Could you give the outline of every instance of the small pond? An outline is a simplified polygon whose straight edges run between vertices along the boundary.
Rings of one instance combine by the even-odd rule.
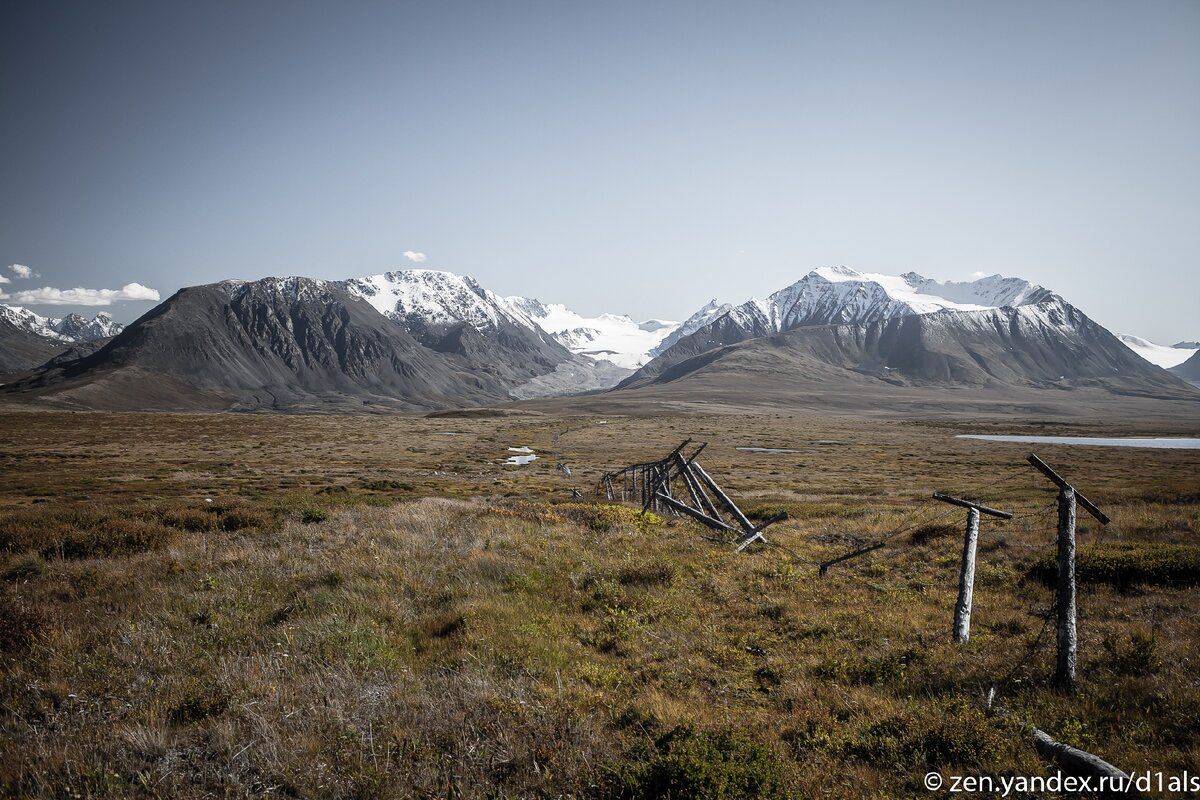
[[[1119,438],[1097,437],[1044,436],[1032,435],[960,435],[956,438],[974,439],[992,441],[1038,444],[1053,444],[1110,447],[1123,447],[1169,449],[1200,449],[1200,438]]]
[[[508,452],[518,454],[509,457],[504,463],[506,465],[527,465],[538,458],[533,449],[528,447],[509,447]]]

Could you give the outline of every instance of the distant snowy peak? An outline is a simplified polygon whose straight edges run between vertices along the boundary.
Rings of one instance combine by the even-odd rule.
[[[0,305],[0,316],[18,328],[45,338],[68,342],[73,340],[53,329],[58,320],[41,316],[22,307],[14,306]]]
[[[386,316],[408,322],[421,322],[427,325],[448,325],[465,323],[482,332],[496,329],[506,322],[532,328],[528,315],[513,312],[493,293],[479,285],[473,278],[436,270],[414,269],[391,272],[344,281],[342,285],[352,294],[364,299]]]
[[[661,340],[652,350],[653,355],[663,352],[681,339],[693,333],[731,311],[734,306],[714,299],[689,317],[682,323],[676,325],[670,333]]]
[[[721,320],[724,327],[738,327],[750,335],[763,335],[760,331],[779,332],[810,325],[862,323],[947,310],[958,311],[980,311],[999,308],[1031,306],[1058,298],[1051,291],[1021,279],[995,275],[968,282],[940,282],[911,272],[896,276],[858,271],[845,266],[816,268],[793,284],[770,295],[765,301],[753,299],[737,306],[712,301],[686,321],[667,346],[700,329]]]
[[[586,318],[560,304],[550,304],[519,296],[501,297],[468,276],[428,269],[411,269],[347,280],[340,284],[350,293],[364,299],[382,313],[403,323],[415,332],[425,328],[465,323],[484,334],[512,324],[527,329],[536,337],[548,342],[556,342],[575,354],[609,362],[626,369],[635,369],[651,359],[650,350],[678,326],[676,322],[653,320],[639,323],[625,316],[609,314]]]
[[[122,324],[115,322],[108,313],[100,312],[91,321],[78,314],[69,314],[61,319],[53,326],[55,331],[77,342],[91,342],[112,337],[120,333],[125,328]]]
[[[607,361],[624,369],[638,369],[652,358],[656,347],[680,326],[677,322],[653,319],[639,323],[625,315],[603,314],[596,317],[585,317],[560,304],[548,304],[522,297],[499,298],[512,314],[525,316],[531,323],[551,336],[574,354]]]
[[[911,272],[898,276],[860,272],[844,266],[816,268],[794,284],[771,295],[766,302],[766,312],[773,328],[781,331],[812,324],[859,323],[945,310],[970,311],[1035,304],[1052,297],[1052,293],[1027,281],[995,275],[968,282],[939,282]]]
[[[1159,345],[1140,337],[1124,334],[1116,334],[1119,340],[1144,359],[1165,369],[1169,369],[1184,363],[1194,354],[1200,350],[1200,344],[1193,342],[1182,342],[1172,346]]]
[[[115,336],[123,330],[124,326],[114,321],[108,313],[102,312],[90,320],[78,314],[69,314],[62,318],[43,317],[23,307],[0,305],[0,316],[19,328],[47,339],[65,343],[90,342]]]

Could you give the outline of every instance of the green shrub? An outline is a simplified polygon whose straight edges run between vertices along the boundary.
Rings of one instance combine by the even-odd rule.
[[[245,529],[253,529],[264,530],[273,527],[275,523],[275,516],[267,511],[251,508],[242,507],[230,509],[221,515],[220,520],[221,528],[226,531],[233,532]]]
[[[1111,635],[1104,640],[1103,645],[1108,657],[1110,667],[1116,674],[1140,676],[1156,673],[1160,665],[1156,639],[1153,635],[1135,631],[1130,637],[1128,647]]]
[[[165,526],[191,532],[206,532],[216,530],[219,526],[219,519],[212,514],[197,508],[171,508],[161,512],[160,519]]]
[[[1106,583],[1122,589],[1138,584],[1161,585],[1194,585],[1200,582],[1200,546],[1179,544],[1151,543],[1086,545],[1078,548],[1076,556],[1076,580],[1083,583]],[[1057,578],[1057,561],[1055,552],[1049,552],[1032,568],[1032,575],[1052,586]]]
[[[301,521],[306,524],[311,524],[324,522],[328,520],[329,515],[326,510],[319,508],[309,508],[301,511]]]
[[[16,558],[8,564],[3,573],[3,579],[7,581],[18,582],[31,580],[44,574],[46,567],[46,563],[41,556],[36,553],[30,553]]]
[[[773,750],[741,733],[725,731],[712,734],[681,726],[656,741],[654,751],[643,756],[617,774],[609,788],[608,795],[631,800],[657,798],[708,800],[731,800],[743,798],[785,798],[778,758]]]
[[[933,540],[945,538],[959,535],[963,532],[957,526],[944,524],[930,524],[921,527],[914,531],[911,536],[912,542],[919,545]]]
[[[837,747],[845,755],[877,767],[905,773],[915,770],[949,766],[985,766],[997,763],[1009,745],[1010,739],[990,722],[981,710],[960,704],[950,704],[939,713],[907,714],[892,716],[870,724],[856,734],[843,739]]]
[[[656,559],[652,562],[622,569],[617,576],[619,583],[628,586],[639,586],[670,585],[676,577],[677,569],[675,565],[660,559]]]
[[[920,655],[913,650],[897,654],[887,654],[879,656],[867,656],[855,660],[843,659],[827,662],[819,666],[816,671],[818,677],[860,685],[900,685],[906,680],[909,665],[919,660]]]
[[[36,552],[44,558],[62,557],[73,558],[103,557],[141,552],[163,546],[171,539],[173,532],[155,519],[147,519],[123,509],[87,507],[89,508],[25,509],[0,515],[0,550],[11,552]]]

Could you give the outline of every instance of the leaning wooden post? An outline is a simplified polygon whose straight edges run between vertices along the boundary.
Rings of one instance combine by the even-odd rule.
[[[1055,685],[1070,693],[1074,692],[1076,684],[1077,646],[1077,606],[1075,573],[1076,551],[1075,531],[1076,523],[1076,498],[1074,488],[1067,486],[1060,489],[1058,501],[1058,538],[1056,599],[1057,615],[1057,652]]]
[[[977,545],[981,513],[1007,520],[1013,517],[1012,513],[999,510],[970,501],[935,492],[933,498],[946,503],[967,508],[968,517],[960,566],[959,593],[955,608],[953,635],[955,642],[962,643],[968,642],[971,616]]]
[[[714,494],[727,509],[744,530],[748,532],[752,531],[754,526],[722,489],[705,471],[698,462],[693,462],[692,466],[700,479]]]
[[[976,508],[969,509],[960,569],[959,592],[955,608],[953,637],[957,643],[966,643],[969,638],[977,546],[979,530],[980,514]]]
[[[1076,551],[1075,534],[1077,503],[1105,526],[1111,521],[1098,507],[1034,454],[1030,454],[1026,460],[1059,487],[1058,506],[1058,541],[1056,595],[1057,625],[1057,650],[1055,683],[1063,692],[1074,693],[1076,686],[1077,646],[1077,608],[1075,570]]]

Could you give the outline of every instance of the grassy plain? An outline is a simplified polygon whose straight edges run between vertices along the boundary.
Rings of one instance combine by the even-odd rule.
[[[763,413],[619,416],[513,413],[500,416],[375,417],[2,412],[0,424],[0,793],[6,796],[596,797],[925,796],[924,773],[1046,774],[1018,725],[983,714],[979,700],[991,685],[1014,714],[1128,769],[1200,772],[1200,598],[1200,451],[1040,447],[1037,451],[1114,517],[1108,529],[1081,517],[1080,692],[1068,698],[1050,688],[1054,652],[1044,561],[1053,551],[1053,491],[1023,460],[1029,447],[956,439],[956,433],[1197,434],[1198,425],[885,419]],[[590,496],[602,471],[665,453],[686,437],[709,442],[703,464],[757,518],[787,509],[792,519],[771,529],[770,544],[739,556],[689,521],[647,518]],[[1019,514],[1012,523],[983,525],[971,641],[963,647],[949,641],[963,513],[928,500],[934,489],[974,497]],[[814,564],[889,533],[888,547],[817,576]],[[532,446],[542,457],[526,467],[503,466],[508,446]],[[744,453],[739,446],[790,447],[796,454]]]

